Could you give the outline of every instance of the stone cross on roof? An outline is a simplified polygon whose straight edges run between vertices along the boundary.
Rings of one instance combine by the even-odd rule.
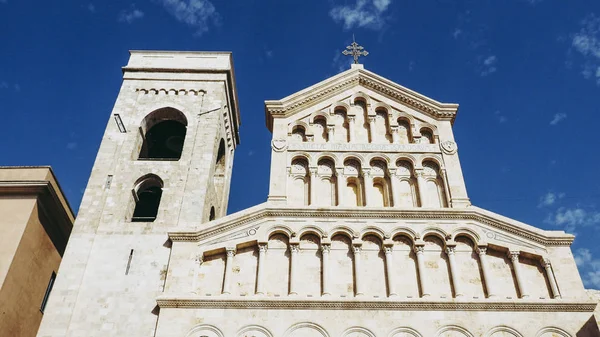
[[[358,64],[358,58],[361,56],[366,56],[369,54],[365,49],[364,51],[364,47],[358,45],[355,41],[353,35],[353,43],[350,45],[345,48],[347,49],[342,52],[345,55],[352,55],[354,60],[354,64]]]

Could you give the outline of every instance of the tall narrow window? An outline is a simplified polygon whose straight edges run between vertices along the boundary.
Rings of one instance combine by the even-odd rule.
[[[54,284],[56,277],[56,273],[53,271],[46,290],[40,307],[40,310],[43,314],[48,301],[48,300]]]
[[[212,208],[211,206],[209,217],[209,221],[211,221],[215,220],[216,217],[214,205]]]
[[[180,159],[186,134],[187,120],[181,111],[171,108],[163,108],[150,113],[143,121],[140,129],[143,139],[143,143],[139,155],[139,159],[157,159],[176,160]]]
[[[225,187],[226,175],[226,163],[227,159],[226,152],[226,145],[224,139],[221,139],[219,145],[216,158],[215,167],[213,175],[213,181],[217,200],[222,202],[222,199]]]
[[[156,219],[161,198],[163,185],[162,181],[158,176],[152,175],[148,175],[140,180],[134,189],[135,207],[132,219],[135,222],[151,222]]]

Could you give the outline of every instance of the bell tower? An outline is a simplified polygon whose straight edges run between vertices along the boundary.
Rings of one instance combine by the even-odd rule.
[[[163,290],[170,251],[167,233],[180,228],[196,226],[226,215],[234,152],[239,140],[239,112],[231,53],[143,51],[131,51],[129,62],[123,69],[123,82],[103,137],[49,304],[39,332],[40,336],[84,335],[91,336],[153,336],[158,312],[152,310],[156,304],[155,298]]]

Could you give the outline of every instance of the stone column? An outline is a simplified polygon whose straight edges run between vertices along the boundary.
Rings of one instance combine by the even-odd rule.
[[[393,269],[393,258],[392,254],[393,250],[393,243],[388,245],[388,244],[384,245],[385,259],[387,278],[387,282],[389,293],[389,297],[397,296],[396,288],[395,275]]]
[[[362,173],[364,184],[363,188],[364,194],[364,206],[370,206],[370,197],[369,193],[373,187],[373,182],[372,178],[370,174],[370,170],[368,169],[364,169],[363,168]]]
[[[477,247],[477,253],[478,253],[484,280],[483,280],[485,287],[487,291],[487,297],[490,298],[495,297],[496,295],[492,285],[492,280],[489,269],[487,258],[487,247]]]
[[[364,294],[362,287],[361,276],[361,246],[357,245],[353,245],[354,259],[355,282],[356,292],[355,296],[359,296]]]
[[[349,142],[351,142],[351,143],[355,141],[355,133],[354,135],[355,129],[355,116],[347,116],[348,120],[348,124]]]
[[[226,250],[226,261],[224,277],[223,288],[222,293],[225,294],[230,294],[231,292],[231,288],[230,284],[231,282],[231,278],[233,258],[236,252],[236,249],[232,247],[227,247]]]
[[[399,178],[396,174],[396,169],[389,169],[389,175],[392,192],[392,202],[393,207],[399,207],[400,203],[400,199]]]
[[[509,250],[508,255],[512,263],[515,275],[517,279],[517,284],[519,292],[521,298],[528,298],[529,296],[523,278],[520,265],[519,258],[520,252],[518,251],[510,251]]]
[[[344,169],[342,168],[336,168],[336,184],[337,200],[338,206],[342,206],[343,204],[343,188],[346,182],[345,180],[344,173],[343,175]]]
[[[446,253],[448,257],[452,282],[454,289],[455,297],[459,297],[463,296],[462,289],[460,283],[459,276],[460,278],[460,272],[457,265],[455,258],[455,246],[446,246]]]
[[[334,139],[335,135],[334,131],[335,129],[335,124],[327,124],[327,128],[328,142],[334,142],[335,138]]]
[[[426,181],[424,177],[424,174],[423,169],[414,169],[414,174],[417,180],[417,189],[419,193],[420,205],[421,207],[425,207],[427,206],[425,201],[427,198],[425,190],[425,185]]]
[[[259,243],[258,245],[259,251],[258,260],[257,273],[256,290],[256,294],[264,294],[264,273],[266,260],[265,257],[267,249],[267,243]]]
[[[376,132],[377,132],[376,127],[375,120],[375,116],[369,116],[368,119],[369,119],[370,133],[371,138],[370,143],[376,143],[379,136]]]
[[[316,188],[318,176],[317,173],[317,168],[315,167],[311,167],[309,168],[310,174],[310,185],[309,183],[310,189],[310,201],[309,205],[314,206],[312,205],[317,205],[317,188]]]
[[[329,275],[329,260],[330,250],[331,246],[327,244],[327,245],[323,244],[321,247],[322,253],[322,296],[326,296],[330,295],[329,282],[330,284]]]
[[[292,295],[297,295],[297,291],[296,287],[297,277],[298,263],[299,245],[297,244],[290,244],[291,259],[290,264],[290,269],[289,294]]]
[[[391,128],[390,126],[392,136],[392,140],[394,144],[399,144],[400,142],[399,134],[399,130],[398,126],[392,126]]]
[[[552,296],[556,299],[561,297],[554,275],[550,261],[548,258],[542,258],[541,261],[542,265],[546,271],[546,275],[550,284],[552,292]]]
[[[419,245],[414,247],[414,252],[415,250],[417,260],[418,274],[419,282],[421,290],[421,297],[426,297],[430,296],[427,277],[426,275],[424,259],[424,245]]]

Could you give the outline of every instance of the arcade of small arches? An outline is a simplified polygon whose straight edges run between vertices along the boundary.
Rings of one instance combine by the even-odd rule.
[[[306,122],[300,120],[291,124],[288,135],[291,141],[323,143],[329,142],[338,143],[376,143],[383,144],[388,143],[403,144],[426,143],[433,144],[439,142],[436,128],[431,124],[416,120],[411,115],[394,110],[386,104],[380,102],[372,103],[368,96],[359,93],[349,100],[350,104],[343,102],[337,102],[330,107],[328,112],[316,112],[307,118]]]
[[[307,227],[295,234],[286,226],[276,226],[267,231],[264,237],[255,242],[203,252],[195,273],[194,292],[204,295],[227,294],[238,295],[330,297],[350,298],[355,297],[365,297],[399,299],[408,298],[453,298],[474,299],[497,298],[501,299],[554,298],[561,297],[549,259],[526,251],[515,251],[508,248],[481,242],[477,234],[465,229],[449,234],[438,228],[428,228],[419,234],[408,228],[399,228],[386,235],[376,227],[366,227],[359,234],[344,226],[339,226],[326,233],[315,227]]]
[[[310,322],[301,322],[291,325],[283,334],[284,337],[303,337],[307,336],[316,337],[329,337],[331,336],[324,327],[318,324]],[[435,337],[474,337],[476,336],[467,329],[458,325],[445,325],[437,329]],[[220,329],[215,326],[207,324],[201,324],[191,329],[191,331],[185,337],[225,337]],[[235,337],[272,337],[274,336],[270,330],[265,327],[257,325],[249,325],[238,330]],[[524,337],[524,335],[517,330],[508,326],[500,325],[487,330],[481,337]],[[392,328],[385,336],[392,337],[421,337],[425,336],[416,329],[407,326]],[[346,329],[341,333],[340,337],[376,337],[377,335],[369,329],[358,326],[354,326]],[[571,335],[564,330],[554,327],[544,327],[535,334],[535,337],[571,337]]]
[[[412,160],[405,158],[400,158],[388,166],[388,160],[378,157],[373,158],[365,164],[360,158],[350,155],[337,161],[331,156],[325,155],[316,160],[316,166],[310,166],[308,157],[301,155],[297,155],[292,158],[289,168],[287,200],[289,205],[346,206],[399,207],[409,208],[414,207],[440,208],[448,207],[447,182],[445,170],[440,168],[438,161],[432,158],[424,158],[416,168]],[[341,166],[335,165],[342,162]]]

